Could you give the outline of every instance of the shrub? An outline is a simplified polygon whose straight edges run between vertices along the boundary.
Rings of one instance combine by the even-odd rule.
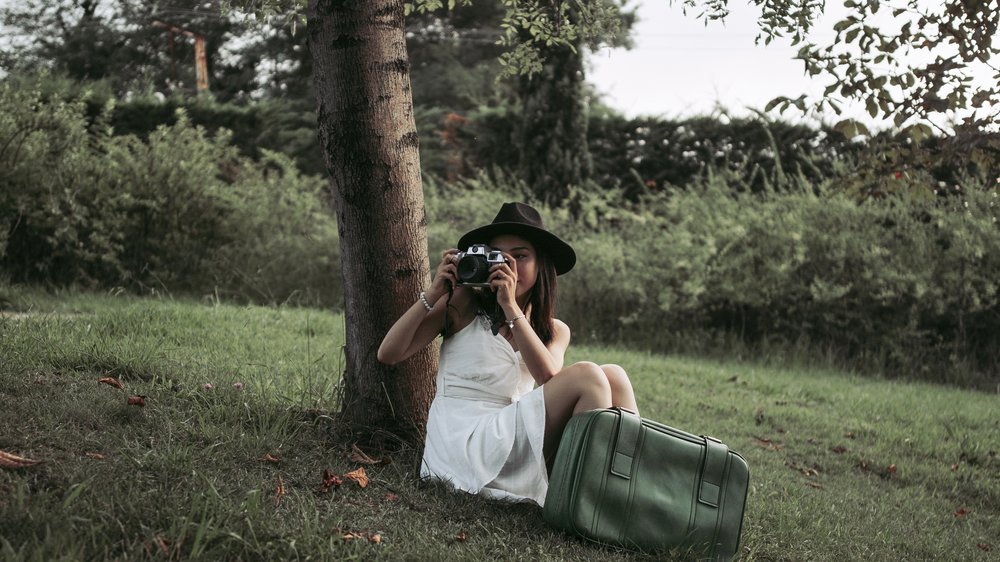
[[[640,203],[623,203],[619,192],[577,191],[560,210],[536,202],[551,228],[573,244],[580,258],[574,271],[560,279],[558,315],[572,327],[575,340],[630,345],[655,351],[822,360],[860,371],[987,387],[995,383],[1000,365],[1000,306],[995,279],[1000,277],[1000,238],[995,217],[1000,206],[997,189],[970,180],[961,196],[936,199],[920,196],[929,190],[905,190],[889,198],[858,200],[847,193],[830,190],[829,181],[818,185],[801,182],[801,188],[757,193],[736,189],[744,174],[709,170],[689,190],[645,195]],[[449,184],[426,182],[431,263],[468,228],[489,222],[502,202],[527,198],[525,186],[508,175],[496,172]]]
[[[247,300],[281,302],[295,295],[326,304],[339,303],[338,276],[330,275],[337,252],[336,228],[322,196],[323,181],[300,174],[288,158],[265,151],[259,163],[239,154],[225,129],[211,136],[179,111],[174,125],[159,127],[144,140],[134,135],[114,136],[108,124],[114,105],[110,103],[89,129],[84,100],[67,102],[6,83],[0,87],[0,159],[0,266],[12,281],[95,287],[123,286],[138,291],[161,290],[197,293],[213,292]]]

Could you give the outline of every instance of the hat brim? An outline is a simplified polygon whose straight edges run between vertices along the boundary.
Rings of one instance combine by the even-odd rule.
[[[555,235],[544,229],[518,222],[496,222],[475,229],[462,236],[458,243],[458,247],[463,250],[474,244],[489,244],[490,240],[500,235],[511,234],[523,237],[529,241],[549,259],[553,262],[557,275],[561,275],[571,270],[576,262],[576,254],[572,247]]]

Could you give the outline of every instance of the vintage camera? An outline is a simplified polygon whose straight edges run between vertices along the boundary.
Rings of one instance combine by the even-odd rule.
[[[457,274],[459,284],[476,287],[484,287],[488,286],[487,280],[490,268],[495,264],[506,262],[502,252],[495,250],[484,244],[475,244],[469,247],[467,251],[458,253]]]

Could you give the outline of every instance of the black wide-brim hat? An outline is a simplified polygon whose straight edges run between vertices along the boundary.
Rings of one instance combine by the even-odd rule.
[[[546,229],[539,213],[531,206],[519,202],[503,203],[499,212],[491,224],[477,228],[463,235],[459,241],[458,246],[463,251],[474,244],[488,244],[490,240],[499,235],[510,234],[520,236],[531,242],[535,247],[553,261],[558,276],[571,270],[576,262],[576,254],[571,246]]]

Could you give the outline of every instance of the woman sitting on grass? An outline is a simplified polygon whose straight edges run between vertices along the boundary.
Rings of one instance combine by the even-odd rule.
[[[564,368],[564,355],[570,341],[570,328],[555,318],[556,276],[568,272],[576,262],[575,251],[566,243],[545,229],[537,210],[522,203],[505,203],[492,223],[462,235],[458,245],[463,250],[478,243],[502,252],[505,262],[491,265],[485,287],[477,288],[458,283],[458,249],[445,250],[432,284],[386,334],[378,352],[379,361],[391,364],[404,360],[431,343],[438,334],[443,334],[435,396],[429,414],[420,476],[441,479],[462,490],[494,497],[544,503],[550,471],[564,426],[573,415],[587,410],[617,406],[637,410],[633,389],[625,371],[619,366],[579,362]]]

